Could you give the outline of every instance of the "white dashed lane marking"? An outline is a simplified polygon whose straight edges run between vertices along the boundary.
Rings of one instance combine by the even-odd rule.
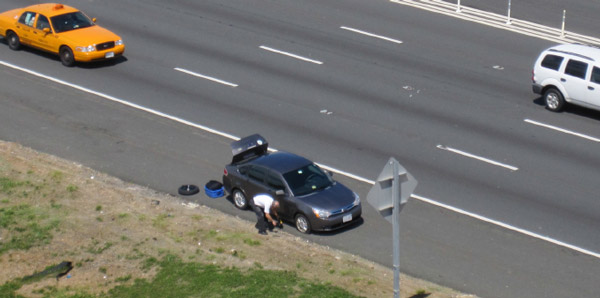
[[[211,133],[233,140],[239,140],[239,137],[202,125],[191,122],[168,114],[133,103],[71,83],[52,77],[2,61],[0,61],[0,65],[24,72],[37,77],[43,78],[61,85],[66,86],[104,98],[111,101],[161,117]],[[588,250],[545,236],[541,235],[498,221],[479,215],[451,206],[433,200],[413,193],[412,198],[464,215],[520,233],[535,238],[579,252],[600,259],[600,254],[592,251]],[[333,172],[373,185],[374,181],[324,165],[319,165],[324,168]]]
[[[215,82],[225,85],[233,87],[237,87],[239,85],[225,81],[212,77],[201,74],[177,67],[173,69],[177,71],[178,71],[194,76],[198,77]]]
[[[298,55],[291,53],[283,51],[269,47],[263,45],[259,47],[264,50],[279,54],[290,57],[300,60],[313,63],[316,64],[323,64],[323,62],[316,60],[315,60]]]

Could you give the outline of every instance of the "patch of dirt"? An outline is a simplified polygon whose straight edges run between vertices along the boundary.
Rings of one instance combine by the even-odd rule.
[[[0,176],[20,181],[31,181],[32,188],[15,197],[0,192],[0,208],[16,204],[29,204],[37,207],[59,210],[53,214],[61,219],[61,224],[48,244],[25,250],[11,250],[0,255],[0,284],[38,272],[49,266],[70,260],[75,266],[68,275],[59,279],[47,278],[23,287],[17,293],[30,297],[40,297],[39,290],[49,287],[80,289],[93,293],[105,292],[116,285],[131,283],[138,278],[151,279],[156,272],[144,269],[143,262],[150,257],[158,259],[168,253],[176,254],[183,260],[244,268],[257,267],[267,269],[292,271],[309,280],[328,282],[362,297],[393,297],[393,273],[391,269],[344,252],[315,244],[282,231],[264,236],[257,234],[253,223],[207,207],[187,202],[180,198],[154,191],[148,188],[130,184],[75,163],[37,152],[13,143],[0,141]],[[401,281],[401,297],[475,297],[402,274]],[[0,243],[9,237],[8,232],[0,227]]]

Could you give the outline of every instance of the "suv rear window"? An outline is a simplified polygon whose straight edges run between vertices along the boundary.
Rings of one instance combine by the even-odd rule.
[[[563,60],[563,57],[555,55],[550,55],[545,56],[541,63],[541,66],[545,68],[553,69],[554,70],[558,70]]]
[[[600,68],[597,67],[593,67],[591,78],[591,82],[595,83],[600,84]]]
[[[565,69],[565,74],[571,75],[582,79],[585,79],[585,77],[588,65],[587,63],[575,60],[569,60]]]

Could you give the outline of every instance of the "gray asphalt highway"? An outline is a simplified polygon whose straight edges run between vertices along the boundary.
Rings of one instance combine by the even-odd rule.
[[[384,1],[278,1],[131,1],[67,2],[98,18],[98,23],[122,35],[127,46],[126,58],[114,63],[65,68],[52,56],[29,50],[15,52],[0,43],[0,60],[76,85],[240,137],[258,132],[268,139],[273,147],[301,154],[320,163],[373,180],[392,155],[419,180],[417,195],[559,241],[592,253],[587,254],[412,199],[403,211],[401,271],[483,297],[594,297],[600,289],[595,279],[600,273],[600,253],[598,181],[600,143],[533,124],[531,120],[599,138],[600,113],[572,107],[559,114],[546,111],[531,90],[531,67],[540,50],[550,46],[549,42],[447,17]],[[64,157],[130,181],[175,194],[178,185],[220,179],[224,164],[230,160],[229,139],[108,100],[7,66],[0,66],[0,138]],[[337,233],[308,235],[307,239],[354,253],[383,264],[391,264],[391,227],[364,201],[364,224]],[[193,200],[251,220],[253,214],[237,210],[225,199],[214,200],[198,194]],[[337,178],[365,198],[371,185],[336,174]],[[24,5],[22,1],[7,0],[0,3],[0,11]],[[465,152],[482,157],[478,159],[455,153]],[[357,31],[388,37],[387,41]]]

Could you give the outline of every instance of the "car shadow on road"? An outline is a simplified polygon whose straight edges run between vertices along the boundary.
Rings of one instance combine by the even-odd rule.
[[[312,231],[310,234],[321,236],[333,236],[350,231],[361,226],[364,222],[364,221],[363,217],[362,217],[357,220],[356,220],[347,226],[331,231]],[[284,222],[284,226],[296,230],[296,229],[293,222]],[[229,201],[234,206],[233,197],[229,194],[225,196],[225,199]],[[247,211],[252,212],[251,208],[244,211]]]
[[[347,226],[331,231],[316,232],[312,232],[312,234],[328,237],[331,236],[335,236],[339,234],[349,232],[363,225],[364,223],[364,218],[362,217],[353,222]]]
[[[111,66],[125,62],[128,59],[124,56],[120,56],[110,60],[104,60],[85,63],[75,63],[74,67],[86,69],[92,69],[106,67]],[[53,60],[60,64],[60,59],[58,55],[50,53],[40,50],[26,46],[22,46],[19,51],[24,52],[28,55],[36,55],[40,57],[48,59]],[[0,41],[4,45],[8,46],[7,40],[3,37]]]
[[[578,106],[571,104],[567,104],[564,109],[560,112],[558,113],[566,113],[573,114],[579,116],[588,118],[594,120],[600,121],[600,111],[597,111],[590,109]],[[538,105],[544,107],[545,107],[545,103],[543,97],[539,97],[535,99],[534,98],[533,102]]]
[[[123,63],[129,60],[124,56],[120,56],[109,60],[97,61],[93,62],[83,63],[78,63],[74,66],[84,69],[94,69],[99,68],[108,67]]]
[[[335,236],[342,233],[350,232],[350,231],[355,229],[364,224],[364,220],[363,217],[362,217],[357,220],[356,220],[347,226],[331,231],[311,231],[310,233],[311,235],[327,237]],[[284,222],[284,226],[286,226],[293,230],[297,231],[295,227],[293,222]]]

